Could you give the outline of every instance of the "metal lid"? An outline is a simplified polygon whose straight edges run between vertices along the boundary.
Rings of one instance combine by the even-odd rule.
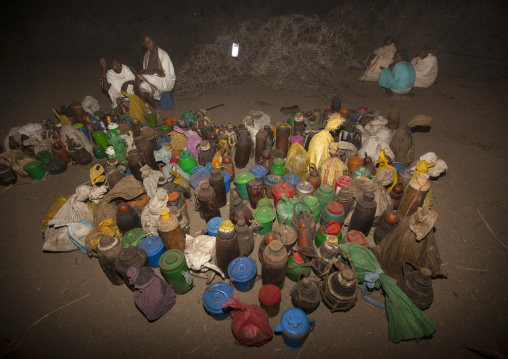
[[[314,188],[310,182],[304,181],[300,181],[296,186],[296,190],[301,193],[303,194],[312,193],[314,190]]]
[[[228,274],[232,281],[241,282],[247,282],[251,280],[256,276],[257,272],[257,266],[255,262],[251,259],[247,257],[242,256],[235,259],[230,262],[228,266]]]

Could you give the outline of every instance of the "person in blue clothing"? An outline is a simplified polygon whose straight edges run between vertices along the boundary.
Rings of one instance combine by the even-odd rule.
[[[398,50],[394,56],[394,65],[387,68],[383,68],[380,74],[378,82],[379,86],[385,89],[386,94],[390,96],[393,94],[404,95],[409,93],[413,87],[416,75],[414,67],[408,61],[409,59],[407,51],[403,50]]]

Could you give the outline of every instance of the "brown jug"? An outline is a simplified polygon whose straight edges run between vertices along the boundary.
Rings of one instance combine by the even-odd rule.
[[[336,311],[347,311],[355,305],[356,301],[357,279],[354,270],[350,268],[345,268],[341,271],[332,273],[327,275],[321,285],[321,294],[324,304],[330,309],[332,313]]]
[[[311,313],[319,306],[320,300],[320,290],[318,284],[309,278],[306,277],[296,283],[291,292],[291,301],[294,307],[298,308],[302,310],[307,314]]]
[[[235,177],[235,173],[234,166],[232,162],[232,160],[230,156],[224,155],[222,161],[220,168],[221,171],[225,171],[228,172],[231,176],[231,182],[232,184]]]
[[[316,192],[319,188],[321,184],[321,178],[318,171],[316,169],[314,165],[311,165],[311,170],[308,175],[307,178],[307,182],[309,182],[314,188],[313,194],[314,196]]]
[[[362,198],[358,198],[356,205],[352,214],[349,226],[348,231],[356,230],[361,232],[367,237],[372,227],[376,212],[377,204],[374,198],[374,193],[370,192],[365,192]],[[341,190],[339,193],[343,191]]]
[[[214,190],[209,183],[201,183],[196,190],[197,194],[197,198],[196,205],[203,219],[208,222],[215,217],[221,217],[220,208]]]
[[[246,184],[246,187],[250,204],[252,208],[252,209],[256,209],[258,201],[263,198],[264,198],[264,193],[265,185],[263,180],[259,179],[253,179]]]
[[[157,227],[160,236],[162,240],[166,251],[173,249],[177,249],[183,252],[185,248],[185,236],[183,231],[176,216],[170,214],[170,211],[168,207],[160,208],[160,217],[157,221]]]
[[[424,310],[431,306],[433,299],[432,279],[430,277],[432,273],[428,268],[420,268],[415,264],[409,261],[405,261],[403,264],[403,277],[397,280],[397,285],[411,300],[419,309]],[[415,270],[409,273],[406,272],[406,265],[410,265]]]
[[[374,232],[374,243],[378,244],[397,226],[399,221],[399,217],[396,211],[390,211],[385,215],[383,220],[376,228]]]
[[[128,203],[124,202],[117,205],[116,220],[117,225],[122,235],[135,228],[141,228],[141,222],[139,216],[135,210],[128,204]]]
[[[228,279],[228,267],[230,262],[236,258],[240,256],[239,244],[236,232],[232,222],[230,221],[223,221],[219,227],[216,237],[216,253],[217,265],[223,272]]]
[[[293,129],[293,135],[299,135],[303,136],[305,133],[305,123],[304,118],[302,113],[298,113],[295,115]]]
[[[286,124],[278,123],[276,129],[276,143],[275,148],[282,151],[283,153],[283,158],[287,157],[287,153],[289,148],[289,141],[291,134],[291,127],[288,125],[284,125]]]
[[[392,201],[392,206],[393,210],[397,210],[400,204],[402,195],[402,189],[403,187],[401,183],[399,183],[393,187],[389,194]]]
[[[98,245],[96,249],[97,254],[100,265],[107,277],[113,285],[120,285],[124,284],[124,280],[116,270],[115,264],[117,258],[119,254],[122,249],[121,242],[117,237],[108,236],[108,235],[102,236]]]
[[[132,267],[139,269],[147,264],[147,254],[145,250],[137,247],[129,246],[129,247],[121,249],[116,259],[115,263],[115,267],[118,273],[120,274],[128,288],[134,291],[134,287],[130,283],[127,274],[128,269]]]
[[[236,188],[230,188],[230,211],[229,218],[233,224],[237,224],[239,219],[243,219],[246,224],[250,225],[253,219],[253,214],[250,208],[248,208],[245,204]]]
[[[400,204],[398,208],[398,212],[401,218],[407,217],[414,213],[420,207],[421,207],[430,188],[429,175],[426,173],[419,173],[409,181],[409,183],[402,197]]]
[[[253,251],[254,247],[254,236],[252,231],[248,225],[247,226],[243,219],[239,219],[235,227],[236,232],[239,246],[239,252],[240,252],[239,256],[244,256],[248,257]]]
[[[85,126],[87,126],[87,122],[85,116],[86,114],[84,109],[80,102],[77,100],[73,100],[71,106],[72,114],[74,121],[74,123],[80,123],[84,125]]]
[[[265,249],[263,254],[262,273],[262,285],[271,284],[276,285],[279,289],[283,290],[286,275],[287,255],[287,251],[281,242],[276,240],[270,242]]]
[[[54,143],[53,146],[53,151],[56,159],[57,158],[61,158],[65,160],[68,165],[71,161],[71,159],[66,149],[59,143]]]
[[[137,148],[142,154],[145,160],[146,164],[154,170],[159,170],[159,167],[154,157],[154,151],[157,149],[156,140],[154,136],[147,138],[141,136],[135,139],[135,143]]]
[[[303,219],[302,219],[299,224],[298,238],[297,245],[300,247],[306,247],[310,248],[311,246],[310,241],[307,235],[306,228],[305,224]]]
[[[227,197],[226,188],[223,176],[218,168],[213,168],[215,169],[210,170],[209,184],[213,189],[215,193],[217,200],[219,208],[224,207],[227,203]]]
[[[354,203],[353,191],[351,185],[347,185],[342,187],[342,188],[336,196],[336,201],[342,205],[344,209],[344,216],[347,217],[348,213],[353,209]]]
[[[272,162],[272,158],[269,150],[264,150],[261,155],[261,159],[259,163],[261,165],[267,168],[268,173],[269,173]]]
[[[210,144],[207,140],[205,140],[200,143],[199,148],[198,159],[198,163],[203,166],[207,164],[208,163],[212,162],[215,152],[212,151]]]
[[[268,137],[268,133],[264,130],[259,130],[256,135],[255,157],[255,163],[259,165],[262,157],[262,153],[266,150],[266,145]]]
[[[278,239],[276,235],[274,233],[270,232],[264,236],[262,241],[260,243],[258,249],[258,258],[261,265],[263,264],[263,261],[264,251],[268,244],[273,241]]]
[[[130,170],[133,175],[138,181],[142,182],[143,180],[140,169],[147,164],[145,159],[142,153],[137,149],[134,149],[127,152],[127,159],[129,167]]]
[[[235,164],[237,168],[241,169],[245,167],[248,163],[250,158],[252,147],[252,142],[249,136],[248,137],[245,133],[241,133],[237,140],[236,146],[235,159]]]
[[[181,213],[183,217],[182,222],[181,220],[180,225],[186,235],[190,233],[190,218],[188,214],[187,207],[185,203],[185,199],[183,194],[178,192],[173,191],[168,194],[168,200],[167,204],[169,208],[174,207],[178,208]],[[186,222],[187,226],[182,225]]]
[[[218,142],[219,140],[217,135],[215,132],[211,132],[208,137],[208,141],[209,141],[212,152],[214,155],[217,151]]]
[[[113,168],[113,169],[108,172],[107,171],[106,177],[109,189],[111,190],[117,183],[125,177],[123,172],[119,169],[117,168]]]

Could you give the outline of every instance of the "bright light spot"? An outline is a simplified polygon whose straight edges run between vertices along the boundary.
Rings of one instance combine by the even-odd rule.
[[[237,43],[233,43],[232,46],[232,57],[238,57],[239,49],[239,44]]]

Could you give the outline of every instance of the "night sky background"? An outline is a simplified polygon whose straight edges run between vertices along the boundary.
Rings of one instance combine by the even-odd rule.
[[[40,67],[43,72],[45,65],[57,64],[61,66],[70,63],[96,61],[99,57],[120,56],[126,64],[140,63],[144,51],[139,42],[140,33],[147,31],[153,33],[161,48],[168,50],[178,72],[178,65],[183,63],[193,47],[201,43],[211,43],[226,28],[248,19],[262,20],[269,17],[295,13],[309,16],[316,15],[324,19],[328,16],[340,14],[342,19],[358,33],[355,47],[360,61],[388,35],[393,35],[398,48],[405,48],[413,55],[420,44],[428,44],[440,62],[440,70],[455,75],[490,80],[507,76],[508,42],[508,1],[484,1],[464,0],[398,1],[394,0],[380,1],[305,1],[301,0],[265,1],[260,0],[240,1],[221,0],[207,1],[192,0],[168,1],[73,1],[51,0],[46,1],[15,1],[4,3],[1,16],[2,45],[1,58],[3,69],[29,64]]]

